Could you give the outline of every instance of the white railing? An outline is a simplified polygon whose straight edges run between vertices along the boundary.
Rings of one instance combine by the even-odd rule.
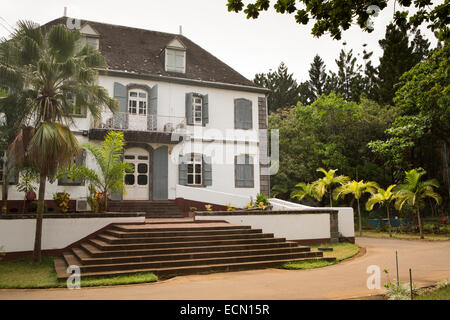
[[[149,131],[156,132],[179,133],[185,132],[186,128],[186,122],[184,117],[157,115],[148,115],[144,116],[140,115],[135,115],[122,112],[119,112],[115,114],[110,113],[108,114],[103,114],[101,120],[93,121],[92,128],[99,129],[114,129],[136,131]]]

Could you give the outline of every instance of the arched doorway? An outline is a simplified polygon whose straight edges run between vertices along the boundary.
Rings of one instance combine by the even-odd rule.
[[[149,173],[151,169],[149,166],[149,152],[145,149],[136,147],[132,147],[125,150],[124,155],[124,161],[132,164],[134,168],[134,173],[125,173],[125,193],[123,197],[124,200],[149,200],[149,189],[150,177]]]

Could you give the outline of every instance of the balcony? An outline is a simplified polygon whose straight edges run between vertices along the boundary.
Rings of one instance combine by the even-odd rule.
[[[117,114],[107,113],[103,114],[101,119],[96,121],[92,121],[89,133],[89,138],[95,140],[103,140],[107,132],[111,130],[119,130],[124,132],[125,140],[131,142],[150,142],[159,143],[176,144],[181,141],[181,137],[186,131],[186,122],[184,117],[180,117],[159,115],[135,115],[122,112],[115,113]]]

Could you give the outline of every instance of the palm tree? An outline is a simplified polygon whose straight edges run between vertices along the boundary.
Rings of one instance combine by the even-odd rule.
[[[348,194],[352,194],[357,201],[358,212],[359,224],[359,233],[361,237],[362,235],[361,215],[360,208],[360,200],[361,196],[365,193],[371,193],[371,194],[375,193],[378,186],[376,182],[363,182],[363,180],[358,182],[353,180],[353,181],[347,183],[337,188],[333,193],[334,198],[337,199],[343,197]]]
[[[330,207],[333,207],[332,203],[333,197],[332,199],[333,186],[337,184],[343,185],[351,179],[346,176],[341,175],[339,176],[335,176],[335,172],[339,169],[332,169],[328,171],[322,168],[320,168],[315,171],[322,172],[325,176],[313,182],[314,187],[316,191],[318,201],[321,201],[324,195],[327,193],[329,194],[330,203]]]
[[[103,192],[104,208],[106,212],[108,209],[108,196],[112,192],[118,192],[122,193],[124,189],[124,178],[125,172],[132,172],[134,168],[133,168],[132,164],[122,161],[124,142],[123,132],[110,131],[101,146],[85,143],[82,146],[90,152],[96,161],[97,165],[100,170],[96,170],[82,166],[77,166],[73,165],[68,172],[68,176],[74,180],[81,179],[85,179],[93,185],[96,190],[100,190]]]
[[[78,50],[81,34],[75,30],[70,30],[62,24],[54,26],[44,35],[38,25],[28,21],[20,21],[16,30],[11,39],[0,44],[0,81],[10,94],[32,97],[22,107],[24,111],[17,136],[10,147],[10,153],[14,156],[16,164],[23,164],[25,157],[40,173],[38,204],[36,216],[36,230],[33,263],[41,263],[42,216],[44,205],[45,189],[47,178],[53,178],[58,169],[68,165],[79,150],[79,145],[69,126],[72,122],[71,111],[75,108],[87,108],[95,119],[99,118],[103,106],[107,106],[114,113],[118,108],[117,101],[109,97],[106,89],[97,85],[98,72],[94,68],[107,68],[106,62],[100,53],[89,45]]]
[[[377,188],[377,193],[372,194],[370,198],[368,200],[366,204],[366,210],[370,211],[374,209],[373,208],[375,204],[379,204],[386,207],[388,223],[388,228],[389,236],[392,237],[390,218],[390,213],[389,209],[392,201],[394,200],[396,196],[395,192],[391,190],[397,186],[395,185],[391,185],[385,190],[382,188]]]
[[[405,177],[404,184],[399,185],[396,189],[396,193],[397,191],[395,206],[397,210],[402,210],[405,204],[416,210],[420,234],[420,239],[424,239],[422,223],[420,213],[420,209],[425,206],[425,199],[430,198],[435,200],[438,205],[442,200],[441,196],[433,189],[439,187],[437,180],[433,179],[424,181],[420,181],[421,177],[426,174],[426,171],[422,169],[413,169],[405,172]]]
[[[306,197],[313,198],[317,199],[318,197],[316,190],[315,184],[305,183],[302,182],[297,184],[291,194],[291,198],[296,198],[300,201],[304,198]]]

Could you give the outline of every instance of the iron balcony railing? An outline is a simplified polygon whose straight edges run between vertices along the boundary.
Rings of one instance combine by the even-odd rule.
[[[134,115],[123,112],[119,112],[114,114],[111,113],[107,114],[103,114],[101,120],[93,121],[92,128],[97,129],[112,129],[136,131],[144,131],[175,133],[173,132],[181,133],[186,131],[186,119],[183,117],[156,115]]]

